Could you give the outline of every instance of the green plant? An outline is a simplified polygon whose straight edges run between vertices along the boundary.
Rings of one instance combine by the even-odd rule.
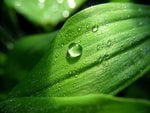
[[[148,100],[140,99],[127,99],[126,94],[124,98],[114,97],[116,95],[132,83],[150,71],[150,31],[149,33],[150,26],[150,6],[131,3],[113,3],[101,4],[87,8],[79,12],[68,19],[60,30],[54,31],[55,27],[61,21],[70,15],[66,11],[75,11],[76,7],[87,1],[77,1],[76,3],[72,0],[68,1],[75,4],[69,7],[66,5],[67,1],[63,2],[62,0],[55,1],[49,0],[42,6],[44,3],[42,0],[38,2],[37,1],[27,2],[24,0],[14,0],[16,1],[6,0],[7,7],[12,11],[15,10],[23,15],[37,26],[45,32],[52,32],[49,33],[34,35],[22,38],[20,41],[15,42],[14,47],[9,53],[8,55],[0,55],[2,60],[2,69],[4,79],[9,78],[12,82],[15,81],[19,82],[14,88],[8,87],[11,91],[5,91],[6,97],[2,95],[0,106],[0,112],[5,113],[84,113],[82,112],[89,113],[93,112],[98,113],[124,113],[128,112],[135,113],[150,113],[150,103]],[[50,7],[61,5],[60,9],[52,19],[49,15],[45,19],[43,15],[47,15],[48,13],[52,14],[56,11]]]

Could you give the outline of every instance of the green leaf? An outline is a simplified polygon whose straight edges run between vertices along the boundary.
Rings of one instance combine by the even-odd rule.
[[[10,53],[9,53],[6,65],[6,69],[7,75],[8,75],[18,80],[22,80],[27,74],[28,73],[30,73],[33,68],[40,60],[42,58],[49,48],[52,41],[56,36],[57,32],[51,32],[53,33],[42,34],[38,34],[30,36],[23,37],[23,38],[18,41],[14,44],[14,47]]]
[[[140,77],[146,72],[150,69],[150,31],[149,33],[150,25],[150,6],[139,5],[127,3],[109,3],[107,4],[99,5],[91,7],[80,12],[75,15],[67,21],[53,42],[50,49],[40,62],[32,71],[29,78],[24,81],[14,88],[10,94],[10,97],[27,96],[66,96],[83,95],[95,93],[100,93],[115,94],[136,80]],[[73,43],[74,47],[71,50],[74,55],[69,56],[68,50]]]
[[[119,98],[103,95],[86,95],[88,96],[70,97],[31,97],[15,98],[8,100],[5,101],[0,103],[0,112],[3,113],[84,113],[126,113],[130,112],[131,113],[149,113],[150,111],[150,102],[148,101],[141,100],[127,99]]]
[[[5,0],[7,5],[13,8],[18,12],[23,15],[34,23],[39,25],[46,26],[48,25],[55,26],[61,21],[65,20],[65,18],[66,18],[81,6],[86,0]]]

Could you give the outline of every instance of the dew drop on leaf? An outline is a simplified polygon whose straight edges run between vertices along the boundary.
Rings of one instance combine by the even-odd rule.
[[[98,26],[94,26],[92,29],[92,32],[97,32],[98,30]]]
[[[97,45],[97,51],[101,50],[100,49],[100,45]]]
[[[81,45],[80,45],[76,43],[71,43],[69,46],[68,51],[69,57],[72,57],[73,58],[81,56],[82,53],[82,49]]]
[[[107,47],[110,47],[111,45],[111,40],[108,40],[107,43]]]
[[[75,77],[76,78],[79,76],[76,74]]]

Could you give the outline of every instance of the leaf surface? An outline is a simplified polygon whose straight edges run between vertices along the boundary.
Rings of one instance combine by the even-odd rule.
[[[75,15],[68,20],[58,34],[46,55],[45,55],[41,61],[33,70],[30,74],[30,78],[28,78],[23,82],[14,88],[10,94],[10,97],[27,96],[71,96],[91,94],[96,93],[100,93],[115,94],[133,82],[140,77],[146,72],[150,69],[150,31],[149,33],[150,25],[150,6],[139,5],[128,3],[109,3],[107,4],[99,5],[91,7],[80,12]],[[78,57],[71,57],[70,53],[68,53],[70,45],[77,44],[80,48],[80,52],[75,46],[75,52],[79,52]]]

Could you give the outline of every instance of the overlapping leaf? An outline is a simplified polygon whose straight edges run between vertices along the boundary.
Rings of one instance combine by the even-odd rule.
[[[28,72],[29,74],[34,67],[40,60],[42,58],[49,48],[52,41],[56,36],[57,32],[53,32],[51,33],[44,34],[40,34],[29,36],[27,36],[16,42],[13,49],[10,52],[8,56],[8,58],[6,64],[6,74],[10,76],[10,78],[15,78],[17,80],[22,80],[27,74]]]

